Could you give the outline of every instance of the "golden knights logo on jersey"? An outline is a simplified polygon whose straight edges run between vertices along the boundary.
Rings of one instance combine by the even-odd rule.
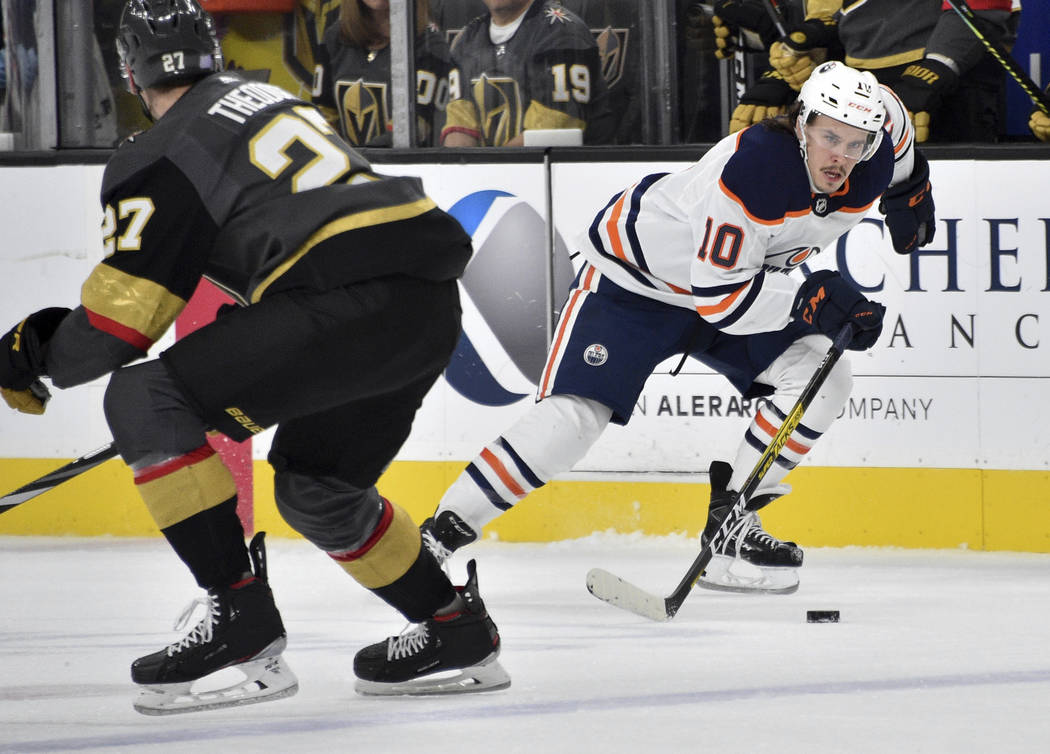
[[[359,81],[336,81],[336,99],[343,132],[352,145],[367,145],[388,132],[387,113],[387,86],[383,83]]]
[[[479,78],[472,81],[472,92],[474,101],[479,109],[480,124],[486,144],[501,145],[520,134],[523,124],[523,111],[518,82],[511,77],[492,77],[482,74]]]
[[[607,27],[603,29],[591,29],[598,47],[603,77],[610,89],[622,78],[625,68],[629,35],[629,29]]]

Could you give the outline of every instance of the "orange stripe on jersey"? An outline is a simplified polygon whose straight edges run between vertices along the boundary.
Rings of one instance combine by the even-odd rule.
[[[546,395],[549,388],[549,383],[555,359],[560,349],[571,314],[576,307],[581,296],[590,289],[597,272],[593,266],[589,266],[579,287],[574,291],[562,313],[559,328],[549,352],[548,360],[540,387],[540,396]]]
[[[696,307],[697,312],[702,316],[721,313],[730,307],[740,295],[753,282],[753,278],[738,288],[738,289],[721,300],[719,303],[707,306],[700,306]]]
[[[903,131],[897,144],[894,145],[894,155],[899,154],[902,150],[906,149],[910,142],[909,135],[912,129],[910,121],[906,116],[902,122]],[[900,98],[892,90],[887,87],[883,86],[881,91],[885,94],[888,93],[900,108],[901,112],[907,113],[908,111]],[[887,134],[891,133],[895,125],[888,107],[886,110],[886,123],[885,128]]]
[[[755,423],[771,437],[775,436],[779,428],[773,426],[760,412],[756,412]],[[789,437],[784,445],[789,449],[795,453],[801,455],[805,455],[811,449],[799,443]]]
[[[606,229],[615,255],[623,261],[628,261],[623,250],[623,244],[620,238],[619,233],[618,224],[622,209],[628,194],[634,187],[623,192],[613,207],[609,219],[606,224]]]
[[[844,206],[840,207],[837,211],[848,213],[859,213],[866,212],[874,203],[874,199],[872,201],[862,206],[858,207],[854,207]]]
[[[480,456],[497,475],[507,488],[518,498],[523,498],[526,493],[511,475],[497,457],[487,448],[481,451]]]

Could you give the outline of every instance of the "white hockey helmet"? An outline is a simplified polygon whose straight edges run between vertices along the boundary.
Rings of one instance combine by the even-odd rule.
[[[886,117],[879,83],[870,72],[856,70],[838,61],[829,61],[817,67],[801,87],[798,99],[801,104],[797,122],[802,141],[802,149],[805,154],[805,141],[804,128],[816,115],[820,114],[870,133],[867,145],[859,159],[866,160],[873,156],[881,143]]]

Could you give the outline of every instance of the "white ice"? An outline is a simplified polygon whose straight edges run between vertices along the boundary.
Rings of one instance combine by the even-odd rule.
[[[355,650],[404,628],[402,619],[303,541],[274,539],[267,542],[272,583],[290,636],[286,658],[302,685],[297,696],[265,704],[157,718],[133,712],[129,662],[174,640],[170,622],[199,592],[163,540],[0,538],[0,752],[426,752],[625,752],[1040,752],[1050,750],[1050,555],[879,549],[809,549],[796,595],[758,596],[694,591],[671,623],[655,624],[599,602],[583,587],[587,570],[598,565],[660,594],[672,591],[696,554],[696,543],[685,539],[597,535],[581,540],[544,545],[483,542],[456,555],[452,573],[462,581],[466,557],[478,558],[480,591],[502,632],[504,665],[514,680],[510,690],[442,698],[367,698],[354,695],[351,665]],[[806,624],[808,609],[839,609],[839,624]]]

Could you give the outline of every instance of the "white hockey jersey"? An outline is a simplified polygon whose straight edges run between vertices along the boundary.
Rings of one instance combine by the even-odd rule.
[[[807,259],[832,245],[841,235],[860,222],[888,186],[909,178],[914,164],[914,134],[905,109],[893,92],[883,85],[887,133],[873,158],[857,164],[841,189],[833,194],[814,193],[797,140],[790,134],[756,125],[718,141],[698,162],[677,173],[649,175],[616,196],[602,209],[578,242],[584,258],[615,283],[632,292],[678,306],[695,309],[706,321],[728,334],[739,335],[780,330],[791,321],[791,307],[800,283],[787,274]]]

